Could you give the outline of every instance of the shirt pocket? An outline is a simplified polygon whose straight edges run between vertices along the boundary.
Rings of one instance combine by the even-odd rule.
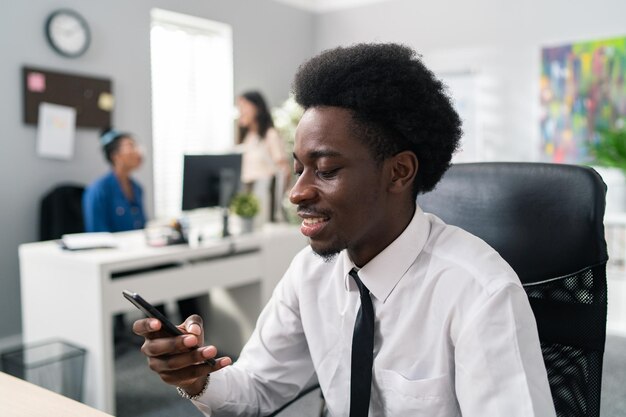
[[[400,416],[457,417],[460,413],[454,393],[451,378],[446,375],[423,379],[409,379],[394,370],[375,370],[379,374],[380,388],[380,399],[386,416]]]

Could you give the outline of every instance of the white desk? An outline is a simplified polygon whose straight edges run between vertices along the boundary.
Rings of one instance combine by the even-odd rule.
[[[4,417],[112,417],[112,416],[91,408],[85,405],[63,396],[9,375],[0,372],[0,415]]]
[[[85,380],[85,403],[108,413],[115,413],[114,360],[112,333],[112,314],[126,311],[133,311],[133,307],[120,294],[125,288],[139,293],[151,302],[168,301],[207,293],[212,288],[230,288],[252,283],[260,283],[261,291],[244,291],[239,293],[237,303],[250,313],[248,319],[254,321],[293,257],[307,243],[295,226],[269,225],[261,232],[208,242],[197,248],[180,245],[158,248],[147,247],[142,232],[128,232],[115,234],[119,248],[71,252],[60,249],[54,241],[24,244],[19,247],[23,336],[25,344],[51,338],[61,338],[87,349]],[[249,323],[247,333],[253,328],[253,323]]]

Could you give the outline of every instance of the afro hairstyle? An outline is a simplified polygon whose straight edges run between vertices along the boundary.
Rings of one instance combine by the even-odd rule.
[[[352,112],[358,137],[365,141],[376,161],[380,162],[402,151],[412,151],[417,157],[419,165],[413,189],[414,195],[432,190],[450,165],[451,158],[458,146],[462,132],[460,118],[454,109],[443,85],[421,61],[415,51],[408,46],[392,43],[371,43],[342,47],[326,50],[302,64],[296,73],[292,88],[296,100],[305,110],[312,107],[329,106],[344,108]]]

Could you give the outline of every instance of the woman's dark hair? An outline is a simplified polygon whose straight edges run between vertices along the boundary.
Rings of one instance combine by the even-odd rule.
[[[127,133],[119,132],[110,127],[107,127],[101,131],[100,140],[105,158],[110,165],[113,165],[112,157],[119,149],[121,143],[121,139],[126,137],[130,138],[132,136]]]
[[[255,118],[258,125],[260,140],[264,139],[268,129],[274,126],[271,115],[266,102],[261,93],[257,91],[247,91],[240,95],[240,97],[253,104],[257,111],[256,118]],[[248,127],[239,126],[239,135],[238,140],[240,144],[244,139],[248,132]]]
[[[383,44],[358,44],[348,47],[340,47],[324,51],[299,67],[292,87],[296,101],[306,109],[319,106],[333,106],[347,109],[352,112],[357,137],[365,141],[376,161],[380,162],[400,152],[410,150],[417,156],[419,164],[413,190],[415,196],[420,193],[432,190],[450,165],[452,155],[457,148],[462,134],[460,118],[454,109],[443,85],[423,64],[413,49],[401,44],[387,43]]]

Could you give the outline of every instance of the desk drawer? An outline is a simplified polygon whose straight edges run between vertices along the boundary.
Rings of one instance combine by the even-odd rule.
[[[208,292],[210,289],[219,287],[228,288],[261,281],[262,275],[262,267],[261,254],[258,250],[248,253],[197,260],[155,269],[142,268],[131,273],[127,271],[117,271],[118,275],[114,279],[112,275],[106,292],[110,297],[108,303],[113,310],[127,309],[128,303],[121,295],[121,290],[126,289],[139,293],[152,303],[156,303],[168,300],[188,297]]]

